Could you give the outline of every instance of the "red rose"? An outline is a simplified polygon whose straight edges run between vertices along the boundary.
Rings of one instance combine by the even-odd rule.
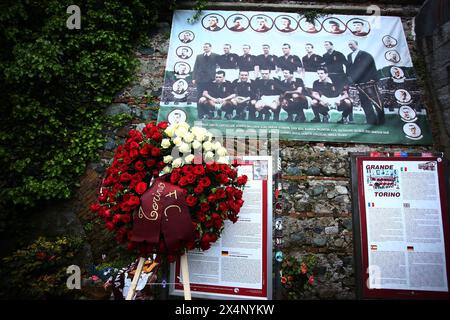
[[[182,170],[182,172],[186,175],[191,174],[192,170],[192,167],[190,165],[187,165],[183,166],[181,170]]]
[[[112,221],[112,222],[114,225],[118,223],[121,219],[119,214],[117,214],[113,216]]]
[[[228,177],[234,180],[237,176],[237,170],[230,170],[228,174]]]
[[[198,194],[202,194],[204,192],[204,188],[202,186],[198,185],[199,186],[195,187],[194,192]]]
[[[166,165],[163,161],[159,161],[157,164],[157,168],[160,170],[164,168]]]
[[[120,181],[123,182],[127,182],[131,180],[132,178],[132,176],[128,173],[127,172],[123,173],[120,177]]]
[[[191,207],[195,205],[197,202],[197,198],[193,196],[190,195],[186,197],[186,201],[187,205]]]
[[[193,173],[196,175],[204,175],[205,173],[204,167],[201,165],[196,165],[193,170]]]
[[[215,172],[219,170],[219,165],[215,162],[211,162],[206,164],[206,168],[208,171]]]
[[[187,177],[183,177],[178,181],[178,185],[182,187],[187,186],[189,183],[187,179]]]
[[[225,164],[221,164],[220,167],[220,171],[227,175],[228,175],[231,170],[229,166]]]
[[[209,233],[205,233],[202,237],[200,243],[200,245],[202,250],[207,250],[210,248],[211,244],[217,240],[217,236],[215,234]]]
[[[210,179],[208,177],[204,177],[200,179],[199,184],[201,186],[204,188],[209,187],[211,183]]]
[[[131,151],[130,149],[130,158],[132,159],[136,159],[138,157],[139,153],[140,152],[136,149],[132,149]]]
[[[196,176],[193,174],[188,174],[186,177],[189,183],[190,184],[194,183],[196,179]]]
[[[129,146],[130,146],[130,150],[137,149],[139,149],[139,144],[137,142],[133,141],[132,141]]]
[[[226,184],[229,180],[228,176],[224,174],[218,174],[216,178],[218,182],[222,184]]]
[[[228,217],[229,220],[234,223],[237,222],[238,218],[236,214],[229,214]]]
[[[134,168],[138,171],[143,171],[145,167],[143,162],[141,161],[137,161],[134,166]]]
[[[216,200],[216,195],[214,194],[210,194],[207,199],[208,199],[209,204],[210,203],[214,203],[217,199]]]
[[[157,132],[156,132],[152,134],[151,138],[157,142],[160,142],[162,139],[162,137],[161,133]]]
[[[200,209],[202,212],[207,212],[210,208],[209,204],[207,203],[202,203],[201,202]]]
[[[153,149],[152,147],[151,153],[153,157],[159,157],[161,154],[161,150],[158,148],[154,147]]]
[[[227,211],[228,210],[228,206],[226,202],[221,202],[219,205],[219,210],[223,212]]]
[[[131,219],[131,216],[128,214],[121,214],[120,217],[120,221],[121,221],[125,224],[126,224],[130,223]]]
[[[205,227],[208,228],[208,229],[213,227],[214,223],[214,222],[213,220],[209,220],[205,223]]]
[[[106,219],[110,219],[112,215],[110,210],[105,210],[103,213],[103,217]]]
[[[107,222],[105,225],[105,226],[108,230],[113,231],[115,227],[115,225],[111,222]]]
[[[152,168],[156,163],[157,162],[153,159],[149,159],[146,161],[146,165],[148,168]]]
[[[204,213],[202,212],[197,212],[196,215],[198,220],[202,222],[205,222],[206,221],[206,217]]]
[[[152,146],[149,144],[145,144],[143,147],[139,152],[142,156],[147,157],[150,153],[152,149]]]
[[[245,185],[247,183],[248,177],[245,175],[243,175],[237,178],[237,183],[240,185]]]
[[[169,126],[168,122],[164,121],[163,121],[159,123],[158,123],[157,127],[163,130],[164,130]]]
[[[132,195],[132,197],[131,195],[127,202],[129,207],[132,209],[137,206],[140,205],[140,199],[136,196]]]
[[[242,199],[243,192],[240,190],[236,189],[234,193],[234,195],[235,199],[240,200],[238,199]]]
[[[125,165],[129,165],[132,161],[131,157],[130,156],[126,156],[123,158],[123,162]]]
[[[173,185],[174,184],[180,179],[180,174],[177,172],[173,171],[170,177],[170,181]]]
[[[217,198],[218,199],[222,199],[226,197],[225,190],[222,188],[218,189],[217,189],[215,194]]]
[[[140,182],[136,185],[135,190],[136,192],[141,195],[147,190],[147,185],[148,187],[147,183],[143,182]]]
[[[91,203],[90,209],[92,212],[96,212],[100,210],[101,207],[100,204],[96,203],[92,204]]]

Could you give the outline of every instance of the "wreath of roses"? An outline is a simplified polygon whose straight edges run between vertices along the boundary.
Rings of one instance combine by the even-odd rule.
[[[238,215],[243,204],[243,189],[247,181],[247,176],[238,176],[236,168],[238,164],[227,164],[226,149],[221,146],[206,129],[194,127],[190,128],[186,123],[169,126],[167,122],[161,122],[157,124],[149,123],[142,131],[134,130],[129,131],[127,140],[117,148],[111,165],[106,171],[106,175],[99,192],[98,201],[91,205],[91,209],[105,222],[105,227],[116,235],[116,240],[120,243],[126,243],[129,250],[138,248],[141,254],[158,253],[174,256],[174,252],[168,252],[161,238],[157,247],[144,242],[140,243],[131,241],[133,222],[133,215],[140,206],[140,198],[149,187],[153,178],[162,176],[165,180],[186,190],[186,202],[188,206],[195,235],[195,242],[183,243],[176,254],[180,254],[187,250],[198,248],[206,250],[219,238],[224,228],[224,221],[229,220],[234,223],[238,220]],[[173,157],[180,153],[184,156]]]

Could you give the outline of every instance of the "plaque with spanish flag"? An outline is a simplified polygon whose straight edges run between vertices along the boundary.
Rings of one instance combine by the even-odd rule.
[[[272,157],[262,156],[243,156],[238,169],[239,174],[244,174],[249,177],[243,194],[244,204],[240,212],[240,219],[231,227],[226,227],[220,239],[213,244],[208,251],[192,250],[187,253],[189,269],[190,288],[193,297],[215,299],[272,299],[272,181]],[[171,266],[171,284],[170,292],[174,295],[182,295],[183,291],[180,261],[176,260]]]
[[[450,299],[449,287],[450,251],[449,217],[448,212],[449,199],[445,171],[445,157],[441,154],[421,153],[413,154],[395,152],[388,153],[354,154],[352,158],[352,181],[354,193],[353,216],[354,225],[355,269],[357,284],[357,297],[365,299],[381,298],[432,299]]]

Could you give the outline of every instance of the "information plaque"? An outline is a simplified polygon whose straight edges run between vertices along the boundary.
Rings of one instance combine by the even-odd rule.
[[[191,292],[193,297],[215,299],[260,299],[267,300],[272,298],[272,156],[246,156],[239,159],[241,164],[238,168],[239,175],[244,174],[249,178],[243,193],[244,204],[239,214],[239,220],[234,224],[228,221],[220,239],[207,251],[195,250],[188,252],[188,266]],[[171,265],[171,280],[170,293],[174,295],[183,295],[182,278],[180,274],[180,264],[178,260]]]
[[[427,153],[416,155],[409,155],[403,152],[389,154],[352,154],[352,181],[354,201],[353,220],[354,227],[355,261],[357,296],[364,299],[378,298],[437,299],[449,299],[449,286],[450,254],[447,180],[445,174],[445,158],[441,155],[437,156]]]

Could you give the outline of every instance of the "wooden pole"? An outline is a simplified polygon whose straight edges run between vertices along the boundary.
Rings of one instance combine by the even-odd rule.
[[[126,300],[133,300],[137,285],[141,274],[143,269],[144,264],[146,260],[146,258],[142,257],[140,257],[137,268],[134,275],[133,279],[127,294]]]
[[[180,265],[183,283],[184,296],[185,300],[192,300],[191,295],[190,286],[189,273],[188,266],[187,253],[185,250],[185,254],[183,254],[180,258]]]

